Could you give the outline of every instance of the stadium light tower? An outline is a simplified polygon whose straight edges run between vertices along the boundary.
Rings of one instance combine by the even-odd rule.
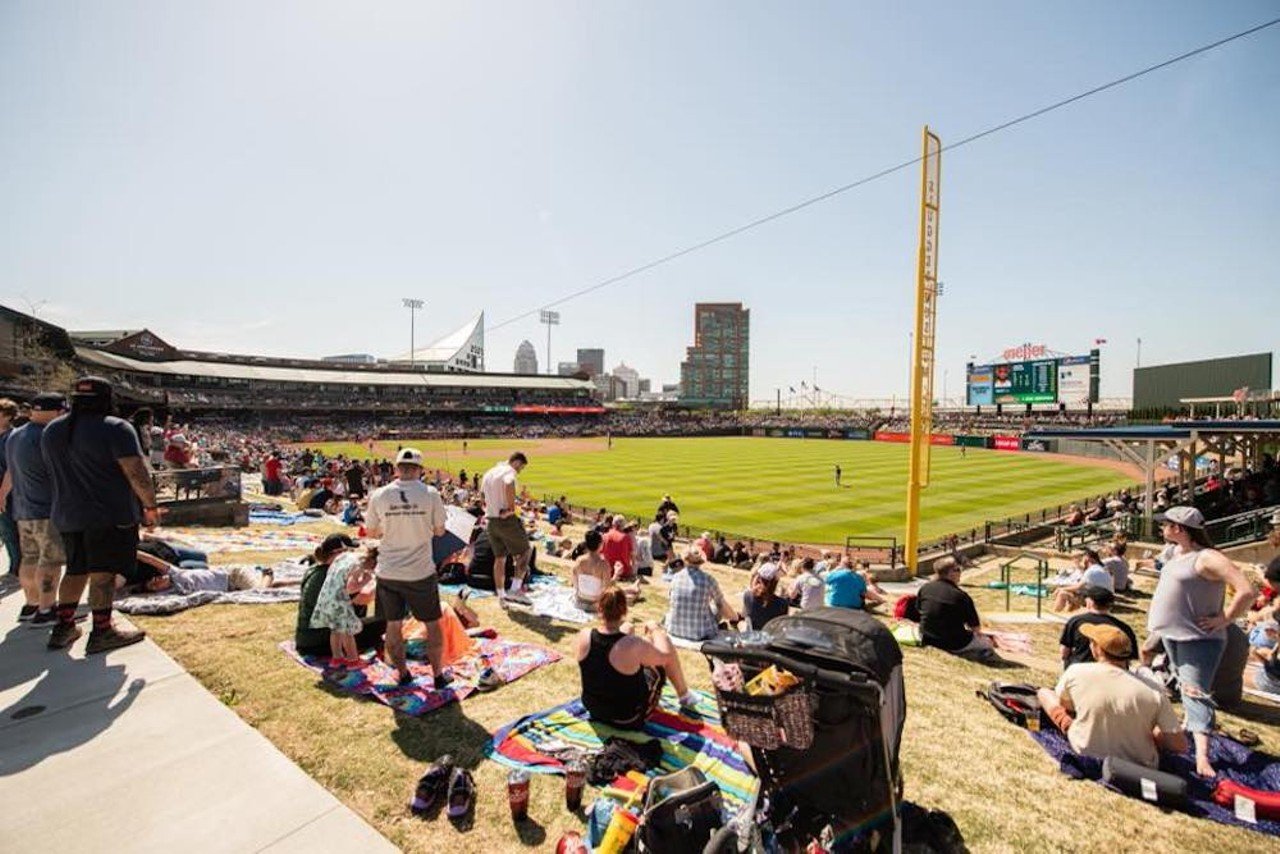
[[[547,326],[547,337],[546,356],[547,372],[550,376],[553,371],[550,352],[551,340],[551,330],[553,326],[560,324],[560,313],[556,311],[540,310],[539,315],[539,322]]]
[[[412,370],[415,365],[415,317],[416,311],[424,308],[424,301],[420,299],[408,298],[402,298],[402,305],[410,310],[411,322],[411,333],[410,364]]]

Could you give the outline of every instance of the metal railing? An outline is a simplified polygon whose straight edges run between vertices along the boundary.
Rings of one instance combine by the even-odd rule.
[[[1023,552],[1001,565],[1001,582],[1004,586],[1006,602],[1006,612],[1011,612],[1012,582],[1013,572],[1018,569],[1030,568],[1036,570],[1036,616],[1039,620],[1042,615],[1042,603],[1046,593],[1045,582],[1048,575],[1048,561],[1039,555]],[[1031,565],[1027,566],[1029,560]]]
[[[1271,518],[1280,511],[1280,505],[1256,509],[1206,522],[1206,532],[1217,548],[1229,547],[1262,539],[1269,533],[1272,527]]]

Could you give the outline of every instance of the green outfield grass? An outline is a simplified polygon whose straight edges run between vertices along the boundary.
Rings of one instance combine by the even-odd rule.
[[[908,448],[903,445],[874,442],[733,437],[725,438],[615,439],[610,451],[602,438],[567,441],[472,440],[463,456],[460,441],[414,441],[432,467],[480,472],[515,449],[525,450],[531,461],[519,481],[535,494],[564,495],[574,504],[600,507],[649,520],[662,495],[669,492],[681,507],[682,525],[794,542],[843,544],[846,535],[902,535]],[[1132,480],[1116,470],[1043,455],[969,449],[963,458],[959,448],[934,447],[931,486],[925,491],[922,537],[933,538],[977,526],[987,519],[1001,518],[1133,484]],[[368,448],[349,443],[320,444],[327,454],[369,455]],[[376,456],[393,456],[397,443],[379,443]],[[843,489],[834,485],[834,465],[843,468]]]

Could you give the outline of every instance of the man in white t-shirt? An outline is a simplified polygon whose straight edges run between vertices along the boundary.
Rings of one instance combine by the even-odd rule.
[[[386,651],[388,662],[397,669],[402,685],[414,680],[406,665],[402,623],[409,612],[427,628],[427,654],[438,690],[447,687],[449,680],[443,669],[441,632],[438,622],[442,616],[436,572],[432,552],[432,537],[444,536],[447,517],[445,506],[437,490],[422,481],[422,454],[414,448],[402,448],[396,456],[397,479],[373,492],[366,511],[366,529],[369,537],[380,540],[376,570],[377,583],[376,592],[379,615],[387,620]]]
[[[484,499],[488,536],[494,555],[494,575],[495,591],[502,607],[506,608],[505,557],[512,557],[514,577],[511,592],[518,594],[527,569],[530,546],[527,534],[516,507],[516,481],[518,473],[527,465],[527,458],[522,452],[514,452],[506,462],[495,465],[482,478],[480,489]]]

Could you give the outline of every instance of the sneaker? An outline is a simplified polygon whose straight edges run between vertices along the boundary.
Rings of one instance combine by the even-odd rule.
[[[432,764],[418,782],[410,808],[415,815],[425,814],[443,802],[448,788],[448,784],[454,769],[454,760],[450,754],[446,754]]]
[[[86,654],[96,654],[132,645],[141,641],[146,637],[145,631],[138,629],[118,629],[112,625],[104,629],[94,629],[90,634],[86,649]]]
[[[38,610],[37,606],[33,605],[23,605],[19,611],[18,620],[22,622],[30,621],[36,614]]]
[[[30,626],[37,627],[51,626],[57,623],[56,609],[51,608],[46,611],[41,611],[37,610],[36,614],[30,619]]]
[[[453,680],[453,673],[449,670],[445,668],[442,672],[434,677],[434,686],[435,690],[444,690],[448,688]]]
[[[503,680],[494,668],[490,667],[486,667],[480,671],[477,682],[477,690],[484,692],[493,690],[504,684]]]
[[[448,804],[447,811],[450,819],[459,819],[468,814],[473,808],[475,799],[475,784],[470,772],[462,768],[454,768],[449,781],[448,790]]]
[[[73,623],[67,623],[57,622],[50,635],[47,646],[52,650],[65,649],[74,643],[82,634],[80,628]]]
[[[505,598],[506,604],[515,604],[527,606],[531,606],[532,602],[525,594],[517,592],[508,592]]]

